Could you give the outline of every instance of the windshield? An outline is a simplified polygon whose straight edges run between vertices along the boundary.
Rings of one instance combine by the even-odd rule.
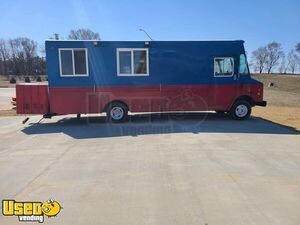
[[[240,56],[239,69],[239,74],[242,75],[248,75],[249,73],[247,61],[245,54],[241,54]]]

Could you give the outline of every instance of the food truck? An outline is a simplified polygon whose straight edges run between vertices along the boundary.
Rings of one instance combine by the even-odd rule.
[[[266,106],[267,102],[263,100],[263,84],[250,76],[244,45],[244,41],[239,40],[235,41],[109,41],[91,40],[87,41],[77,40],[46,40],[46,53],[48,84],[40,84],[36,83],[16,85],[17,114],[41,114],[48,118],[56,115],[101,113],[105,111],[109,121],[116,122],[125,121],[129,112],[135,113],[142,112],[180,112],[213,111],[220,113],[229,113],[234,119],[246,119],[250,116],[252,106]]]

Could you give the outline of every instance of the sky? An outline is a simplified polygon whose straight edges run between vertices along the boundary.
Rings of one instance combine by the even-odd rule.
[[[244,40],[247,53],[272,41],[281,43],[285,52],[294,47],[296,43],[300,41],[300,0],[222,0],[150,0],[146,1],[140,0],[24,0],[0,0],[0,38],[6,39],[20,37],[29,37],[41,44],[55,33],[59,33],[62,38],[66,38],[71,29],[88,28],[99,33],[102,40],[148,40],[147,36],[137,29],[144,28],[154,40]]]

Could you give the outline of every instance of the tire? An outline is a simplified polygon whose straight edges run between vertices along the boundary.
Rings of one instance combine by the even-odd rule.
[[[113,102],[115,103],[111,103],[107,108],[106,113],[107,118],[109,122],[117,123],[124,122],[128,117],[128,108],[125,104],[117,102]]]
[[[245,120],[249,118],[251,114],[252,109],[251,105],[248,101],[242,100],[237,100],[233,105],[230,110],[230,114],[234,119],[239,120]]]

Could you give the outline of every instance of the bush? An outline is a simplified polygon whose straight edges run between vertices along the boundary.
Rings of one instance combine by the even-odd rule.
[[[16,82],[16,80],[13,76],[10,80],[11,85],[12,84],[15,84]]]
[[[25,77],[25,81],[26,83],[30,83],[31,82],[29,77]]]
[[[41,82],[42,80],[40,76],[39,75],[36,79],[37,82]]]

